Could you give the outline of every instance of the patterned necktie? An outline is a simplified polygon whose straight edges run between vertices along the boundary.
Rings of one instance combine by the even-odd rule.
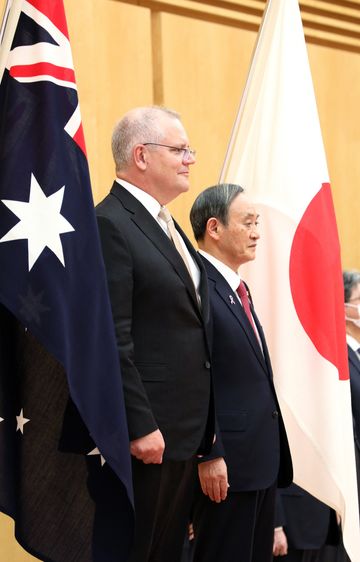
[[[239,286],[237,289],[237,293],[239,296],[244,310],[258,340],[260,342],[257,330],[256,330],[253,318],[251,312],[250,308],[250,304],[248,296],[248,293],[244,282],[242,281],[241,281]]]
[[[159,218],[163,220],[166,224],[171,238],[178,252],[181,256],[183,260],[191,278],[193,281],[193,278],[188,260],[185,253],[180,240],[180,237],[175,227],[174,222],[168,209],[164,206],[162,206],[158,214]]]

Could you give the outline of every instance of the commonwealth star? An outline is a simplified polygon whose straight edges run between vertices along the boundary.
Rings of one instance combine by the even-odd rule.
[[[29,202],[2,199],[2,201],[20,220],[17,224],[8,231],[0,240],[2,242],[24,239],[28,239],[28,264],[29,272],[45,248],[47,247],[54,253],[61,263],[65,266],[62,244],[60,234],[74,231],[74,228],[60,212],[64,196],[65,186],[64,186],[54,193],[47,197],[41,188],[34,175],[32,173],[31,177]]]

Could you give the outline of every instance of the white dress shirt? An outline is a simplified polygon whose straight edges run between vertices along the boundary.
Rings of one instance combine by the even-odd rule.
[[[221,261],[205,251],[199,249],[199,253],[205,257],[219,272],[225,279],[232,289],[241,305],[242,307],[242,303],[237,291],[241,281],[241,278],[238,273],[233,270],[228,266]],[[260,346],[262,347],[261,340],[254,320],[253,318],[253,323]]]
[[[348,334],[346,334],[346,339],[347,343],[352,350],[356,353],[360,361],[360,355],[359,351],[360,347],[360,342],[355,339],[355,338]]]
[[[156,199],[146,192],[132,184],[120,178],[116,178],[116,182],[118,183],[134,196],[146,209],[157,222],[168,236],[169,236],[166,223],[158,217],[161,207],[160,203]],[[191,255],[181,235],[178,230],[180,242],[186,255],[197,294],[199,297],[200,275],[200,270],[194,259]]]
[[[239,287],[241,279],[238,273],[233,270],[228,266],[210,254],[203,250],[199,250],[199,253],[205,257],[219,272],[225,279],[230,286],[232,290],[236,295],[240,303],[242,303],[237,293],[237,288]]]

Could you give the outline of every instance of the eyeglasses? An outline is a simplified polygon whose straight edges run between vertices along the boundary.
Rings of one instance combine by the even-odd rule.
[[[189,158],[191,158],[195,159],[196,155],[196,150],[194,150],[188,147],[188,148],[175,147],[175,146],[168,145],[152,142],[149,142],[145,143],[141,143],[145,146],[150,145],[164,147],[171,149],[174,154],[178,156],[182,155],[182,160],[185,161],[189,160]]]

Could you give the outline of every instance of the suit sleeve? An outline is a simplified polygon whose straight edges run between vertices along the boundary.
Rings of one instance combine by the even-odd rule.
[[[360,378],[359,374],[356,369],[356,367],[352,365],[351,358],[352,357],[355,365],[355,361],[358,361],[357,357],[354,351],[348,348],[349,360],[350,377],[351,397],[353,420],[354,430],[354,434],[355,442],[358,448],[360,448],[360,382]]]
[[[132,324],[134,277],[132,257],[128,242],[121,234],[112,221],[105,217],[98,215],[97,219],[108,283],[109,292],[112,310],[123,381],[125,402],[130,440],[138,438],[150,433],[158,428],[139,373],[134,363],[134,345],[132,337]]]
[[[215,434],[216,438],[214,443],[213,443],[209,454],[203,456],[199,458],[198,462],[200,463],[222,457],[226,463],[225,450],[221,438],[221,434],[217,420],[215,418]]]
[[[275,510],[275,514],[274,527],[282,527],[286,525],[286,521],[285,512],[284,508],[281,494],[279,490],[278,489],[276,495]]]

